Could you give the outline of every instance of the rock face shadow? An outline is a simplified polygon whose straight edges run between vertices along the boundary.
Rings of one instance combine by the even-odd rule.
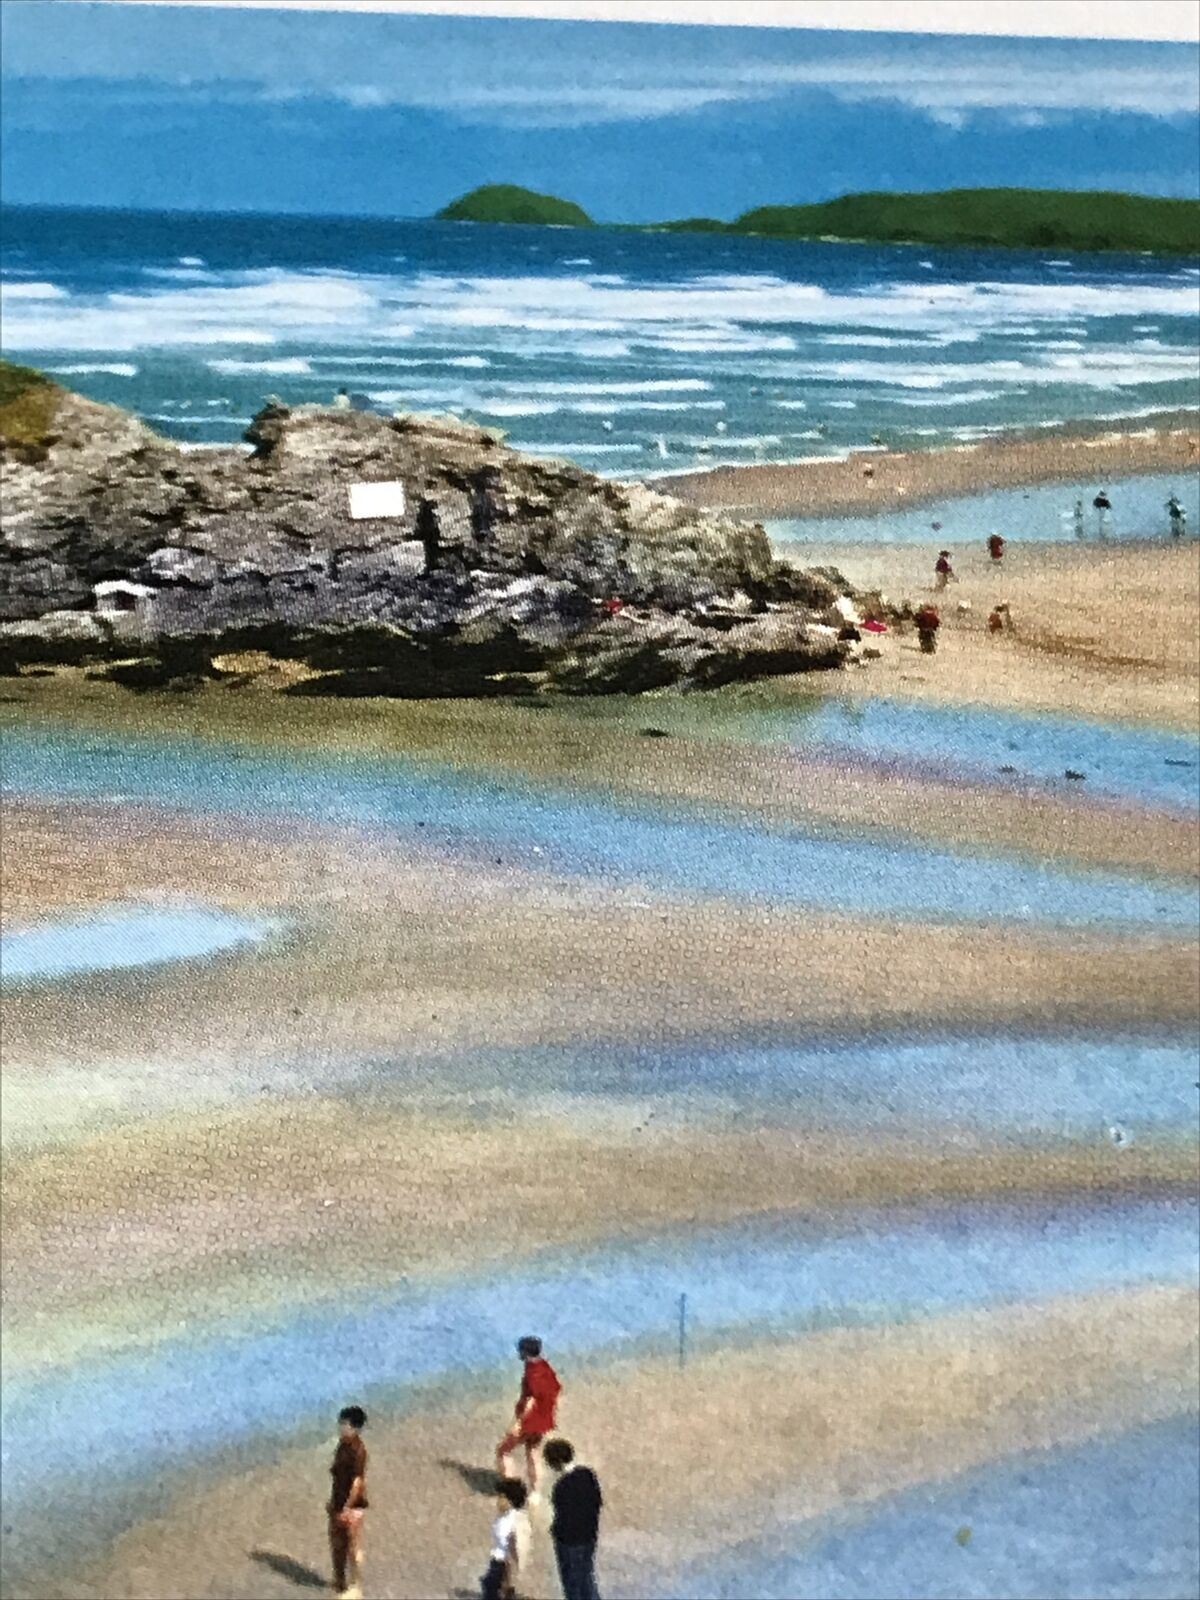
[[[330,1584],[323,1574],[285,1554],[257,1549],[248,1552],[250,1559],[289,1581],[297,1587],[312,1591],[329,1592]]]
[[[449,1459],[442,1459],[439,1464],[446,1471],[456,1473],[473,1493],[483,1496],[493,1496],[497,1493],[498,1475],[494,1467],[480,1467]]]

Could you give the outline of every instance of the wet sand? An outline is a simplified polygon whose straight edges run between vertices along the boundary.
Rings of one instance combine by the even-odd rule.
[[[586,1104],[529,1109],[517,1081],[509,1098],[436,1110],[374,1086],[356,1094],[264,1096],[228,1110],[139,1122],[5,1162],[5,1359],[10,1375],[133,1346],[150,1346],[179,1327],[242,1326],[291,1306],[334,1301],[415,1275],[418,1280],[574,1244],[643,1236],[668,1226],[713,1224],[763,1213],[793,1213],[823,1220],[847,1208],[994,1198],[1189,1191],[1197,1179],[1195,1144],[1167,1132],[1118,1148],[1107,1138],[1005,1142],[965,1130],[951,1141],[898,1131],[888,1139],[786,1127],[655,1123],[652,1106],[632,1104],[591,1115]]]
[[[449,772],[521,777],[573,793],[683,803],[695,814],[895,840],[907,838],[962,848],[1074,859],[1090,865],[1192,876],[1197,869],[1194,822],[1118,801],[1052,793],[1043,786],[1014,790],[991,783],[904,772],[881,762],[825,759],[810,752],[683,738],[648,740],[634,731],[538,712],[528,705],[490,701],[288,700],[266,690],[231,693],[216,687],[186,697],[137,695],[66,672],[55,678],[14,681],[2,726],[51,732],[55,727],[137,737],[196,737],[224,742],[234,751],[406,759]],[[952,618],[944,630],[943,654],[919,657],[911,635],[886,640],[884,659],[861,668],[769,680],[720,699],[733,711],[796,705],[799,711],[817,695],[927,692],[933,697],[962,703],[978,685],[983,700],[998,680],[989,667],[1000,651],[975,619],[961,630]],[[1181,613],[1173,659],[1181,709],[1196,700],[1195,674],[1187,676],[1188,637]],[[1004,642],[1020,685],[1029,686],[1036,706],[1044,679],[1044,652],[1030,658]],[[1083,714],[1097,709],[1094,692],[1070,662],[1065,673],[1087,701]],[[979,659],[973,679],[966,680],[958,668],[958,653]],[[8,866],[24,881],[33,869],[11,850]],[[646,725],[654,725],[656,699],[644,699]],[[1122,671],[1117,689],[1123,697],[1125,680],[1140,674]],[[75,875],[70,868],[55,873],[64,882]]]
[[[1121,424],[1074,424],[942,448],[905,451],[878,450],[857,452],[850,459],[725,467],[666,476],[654,486],[697,505],[738,511],[758,518],[855,515],[985,490],[1056,481],[1113,481],[1150,472],[1186,469],[1194,472],[1200,463],[1200,419],[1192,412],[1168,412],[1149,419]]]
[[[1197,1362],[1192,1294],[1186,1289],[1155,1287],[971,1312],[905,1326],[844,1329],[702,1349],[680,1374],[669,1356],[645,1349],[636,1362],[595,1363],[567,1372],[561,1424],[602,1475],[607,1498],[600,1578],[614,1598],[680,1592],[670,1584],[680,1568],[731,1545],[769,1535],[779,1523],[871,1502],[921,1481],[937,1480],[1017,1451],[1042,1448],[1185,1413],[1194,1403]],[[326,1571],[322,1506],[329,1444],[312,1436],[258,1464],[182,1493],[166,1512],[123,1536],[107,1565],[72,1581],[69,1592],[81,1600],[239,1600],[243,1596],[284,1597],[318,1585]],[[445,1389],[418,1413],[393,1419],[377,1408],[369,1429],[372,1509],[368,1516],[367,1592],[379,1600],[417,1600],[475,1594],[492,1511],[478,1491],[510,1400],[511,1374],[498,1374],[491,1398]],[[536,1533],[524,1591],[533,1600],[557,1594],[544,1534]]]

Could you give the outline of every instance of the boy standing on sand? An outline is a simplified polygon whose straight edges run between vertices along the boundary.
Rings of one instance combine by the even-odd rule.
[[[503,1478],[511,1477],[510,1456],[519,1443],[525,1450],[527,1479],[531,1495],[537,1491],[537,1452],[545,1435],[553,1431],[556,1424],[556,1409],[562,1386],[553,1368],[542,1356],[542,1344],[539,1338],[527,1335],[518,1342],[517,1353],[525,1365],[520,1393],[514,1412],[514,1422],[496,1449],[497,1468]]]
[[[943,590],[954,577],[949,550],[941,550],[935,564],[936,584],[937,589]]]
[[[481,1582],[481,1600],[513,1600],[522,1559],[522,1550],[528,1539],[528,1515],[525,1509],[527,1494],[524,1486],[518,1479],[500,1479],[497,1485],[497,1517],[493,1523],[490,1562]]]
[[[329,1520],[329,1534],[335,1590],[343,1600],[362,1600],[361,1584],[363,1560],[361,1546],[363,1516],[368,1505],[365,1482],[368,1454],[360,1434],[367,1421],[365,1411],[357,1406],[348,1406],[339,1413],[339,1441],[330,1470],[332,1482],[331,1495],[327,1508]],[[354,1575],[348,1584],[348,1571]]]

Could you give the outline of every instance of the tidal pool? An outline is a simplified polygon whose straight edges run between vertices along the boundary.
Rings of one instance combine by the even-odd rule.
[[[272,921],[243,917],[216,907],[196,905],[130,906],[113,907],[87,914],[52,920],[0,933],[0,981],[6,987],[62,978],[77,974],[191,960],[261,941],[277,927]]]
[[[860,541],[904,544],[982,542],[994,531],[1015,542],[1076,541],[1074,507],[1081,500],[1084,510],[1082,542],[1102,547],[1099,516],[1092,503],[1099,488],[1107,486],[1113,508],[1106,535],[1113,539],[1153,539],[1172,544],[1166,501],[1177,493],[1186,511],[1188,535],[1199,531],[1196,473],[1186,467],[1175,474],[1150,474],[1083,485],[1046,484],[994,490],[924,502],[917,506],[881,510],[871,515],[779,519],[766,522],[765,529],[775,542],[793,545]]]
[[[470,776],[408,761],[304,755],[282,757],[199,741],[144,741],[21,730],[5,737],[7,787],[12,793],[124,798],[253,817],[285,813],[376,828],[461,854],[501,849],[516,864],[623,884],[636,883],[670,892],[948,922],[1005,922],[1084,927],[1144,927],[1194,930],[1200,920],[1200,897],[1190,884],[1088,869],[1051,868],[1016,856],[993,856],[700,817],[679,806],[619,801],[596,794],[539,787],[510,776]]]

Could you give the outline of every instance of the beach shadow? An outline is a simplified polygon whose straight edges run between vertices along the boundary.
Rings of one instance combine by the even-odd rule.
[[[265,1550],[253,1550],[248,1553],[251,1560],[267,1568],[301,1588],[329,1592],[330,1584],[322,1574],[284,1554]]]
[[[493,1496],[497,1493],[498,1475],[494,1468],[479,1467],[450,1459],[442,1459],[439,1464],[443,1469],[457,1474],[472,1492],[484,1496]]]

